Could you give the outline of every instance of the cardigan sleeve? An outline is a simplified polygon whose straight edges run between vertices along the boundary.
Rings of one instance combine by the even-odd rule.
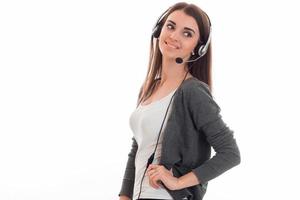
[[[128,158],[126,166],[125,171],[123,178],[121,189],[118,196],[124,195],[127,196],[132,199],[133,193],[134,184],[135,174],[135,158],[138,147],[138,145],[134,137],[132,137],[132,142],[131,149],[128,155]]]
[[[216,154],[211,158],[192,170],[195,173],[201,185],[211,180],[226,171],[240,163],[240,152],[233,134],[233,132],[226,124],[222,119],[222,117],[220,114],[220,108],[213,98],[211,94],[207,84],[203,83],[195,84],[188,92],[187,99],[189,111],[191,114],[198,132],[204,134],[208,143],[212,146]]]

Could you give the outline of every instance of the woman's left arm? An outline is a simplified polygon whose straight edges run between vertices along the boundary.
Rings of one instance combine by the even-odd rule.
[[[233,132],[225,123],[222,119],[222,117],[220,114],[220,108],[214,100],[207,85],[202,84],[198,84],[189,90],[187,96],[188,106],[191,114],[196,126],[197,130],[205,135],[208,142],[213,148],[216,153],[213,157],[208,160],[201,165],[194,169],[191,172],[180,178],[179,183],[183,187],[187,186],[196,185],[195,176],[198,180],[198,184],[205,183],[218,176],[224,172],[237,165],[240,163],[240,152],[233,134]]]
[[[240,152],[233,135],[233,131],[229,129],[223,121],[220,113],[220,109],[216,102],[214,101],[208,87],[196,84],[184,91],[184,100],[188,105],[188,109],[191,114],[196,126],[197,130],[205,135],[208,142],[214,149],[216,153],[213,157],[208,160],[201,165],[195,168],[190,172],[178,178],[174,178],[170,171],[164,167],[154,164],[149,166],[150,184],[157,188],[159,186],[154,182],[161,179],[167,187],[173,190],[178,190],[200,184],[203,184],[207,182],[240,163]]]

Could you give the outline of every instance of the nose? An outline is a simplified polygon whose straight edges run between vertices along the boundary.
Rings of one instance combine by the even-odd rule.
[[[177,31],[173,31],[170,35],[170,37],[172,40],[177,42],[179,40],[179,36]]]

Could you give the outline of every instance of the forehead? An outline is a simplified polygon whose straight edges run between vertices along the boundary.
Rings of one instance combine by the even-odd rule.
[[[195,33],[199,33],[198,26],[196,20],[192,17],[184,13],[185,12],[181,10],[177,10],[173,12],[168,16],[167,20],[171,20],[176,23],[176,26],[185,27],[191,28],[197,32]]]

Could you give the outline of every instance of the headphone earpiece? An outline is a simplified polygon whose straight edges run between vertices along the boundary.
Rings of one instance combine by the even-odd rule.
[[[155,26],[153,30],[152,34],[154,38],[159,38],[161,32],[162,26],[159,24]]]
[[[198,56],[199,54],[199,50],[201,47],[202,45],[203,47],[203,43],[202,42],[198,42],[196,46],[193,51],[195,54],[196,55]]]
[[[153,29],[152,30],[152,36],[155,38],[159,38],[161,32],[162,26],[162,20],[167,13],[169,13],[169,11],[170,11],[172,7],[169,7],[166,11],[165,10],[161,16],[160,16],[155,25]]]
[[[201,45],[198,50],[199,51],[197,51],[199,56],[201,56],[203,54],[203,50],[205,46],[206,45]]]

